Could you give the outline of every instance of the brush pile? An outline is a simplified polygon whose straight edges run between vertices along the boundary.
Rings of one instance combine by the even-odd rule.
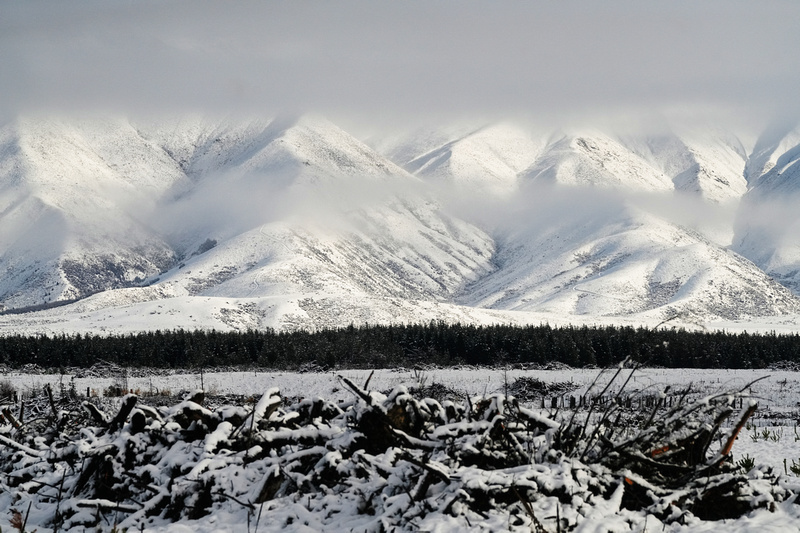
[[[403,531],[566,531],[581,530],[662,531],[755,515],[778,528],[798,520],[800,483],[762,467],[746,472],[729,460],[733,439],[752,410],[737,411],[732,407],[744,392],[732,391],[649,413],[630,413],[618,401],[565,418],[521,405],[516,399],[499,394],[456,402],[415,396],[400,386],[387,395],[367,391],[342,378],[355,400],[342,405],[311,398],[287,405],[276,388],[267,391],[255,405],[224,405],[210,409],[199,392],[170,407],[150,407],[133,394],[122,398],[111,413],[106,407],[65,397],[62,404],[49,397],[49,410],[24,423],[6,407],[0,432],[0,508],[10,509],[0,522],[15,521],[31,529],[63,531],[78,527],[153,530],[189,520],[201,520],[193,524],[238,524],[230,530]],[[723,420],[734,417],[733,429],[721,430]]]
[[[531,402],[555,395],[563,395],[578,388],[577,384],[567,382],[555,383],[548,383],[533,377],[523,376],[516,379],[508,388],[508,394],[515,397],[519,402]]]

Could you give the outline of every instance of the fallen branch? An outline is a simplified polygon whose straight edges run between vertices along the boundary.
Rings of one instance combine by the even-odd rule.
[[[108,511],[116,511],[128,513],[134,513],[138,511],[140,507],[136,507],[119,503],[104,499],[94,499],[88,500],[79,500],[75,505],[82,508],[91,508]]]
[[[0,444],[16,449],[32,457],[41,458],[43,457],[43,452],[38,451],[10,439],[4,436],[0,435]]]
[[[2,412],[6,419],[15,429],[19,429],[21,426],[20,422],[17,419],[13,414],[8,407],[3,407]]]
[[[756,411],[758,404],[753,402],[743,414],[727,441],[725,445],[720,452],[723,457],[729,455],[733,445],[740,432],[745,425],[747,421]]]
[[[136,404],[138,397],[132,393],[124,397],[122,405],[119,411],[109,424],[109,427],[113,430],[120,428],[124,423]]]

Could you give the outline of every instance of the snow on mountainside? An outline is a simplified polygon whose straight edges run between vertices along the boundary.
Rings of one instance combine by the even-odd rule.
[[[242,298],[292,301],[298,308],[289,322],[301,321],[312,327],[326,321],[333,325],[341,325],[340,308],[371,300],[376,307],[386,307],[385,299],[416,300],[436,302],[447,301],[468,282],[476,280],[490,270],[493,243],[483,232],[463,222],[439,214],[428,204],[395,200],[367,210],[347,214],[332,228],[314,224],[269,223],[228,240],[162,276],[159,285],[169,286],[180,295]],[[317,324],[301,317],[314,314]]]
[[[515,224],[498,239],[497,270],[468,288],[460,300],[462,304],[497,309],[548,312],[558,315],[623,316],[650,317],[655,323],[678,316],[684,321],[714,319],[741,319],[754,316],[800,312],[800,302],[785,289],[765,276],[755,265],[735,254],[720,248],[696,232],[653,216],[612,196],[592,205],[587,197],[576,203],[572,196],[559,199],[537,215],[529,216],[526,224]],[[557,213],[567,211],[572,205],[574,214],[554,222]]]
[[[313,299],[340,299],[399,298],[410,300],[444,301],[468,283],[489,271],[493,244],[487,235],[473,226],[440,213],[436,203],[416,194],[396,195],[419,181],[325,120],[309,117],[240,124],[212,123],[195,120],[171,123],[162,129],[152,124],[129,130],[163,157],[167,170],[180,169],[179,177],[150,197],[166,215],[156,213],[154,218],[171,218],[177,228],[166,228],[162,237],[187,259],[147,273],[148,282],[165,290],[129,289],[121,293],[135,301],[161,297],[227,296],[237,298],[281,298],[304,305],[313,306]],[[53,260],[46,264],[33,260],[36,268],[62,275],[70,269],[97,270],[95,277],[120,268],[119,264],[96,265],[88,255],[74,264],[57,248],[39,239],[36,244],[52,252]],[[52,179],[55,198],[73,198],[62,184],[67,179],[90,185],[106,178],[96,166],[85,164],[79,168],[67,168]],[[105,201],[104,195],[83,195],[76,200]],[[93,154],[88,147],[77,154],[88,161]],[[69,206],[56,203],[70,217]],[[75,209],[85,215],[84,207],[76,203]],[[336,304],[325,313],[336,315]],[[92,232],[78,225],[73,231]],[[106,130],[107,139],[119,132]],[[64,239],[74,238],[69,229]],[[20,177],[31,180],[31,172]]]
[[[331,123],[318,116],[282,116],[271,120],[230,121],[233,119],[213,121],[199,117],[165,122],[142,123],[140,127],[143,135],[159,145],[176,160],[192,181],[198,181],[209,175],[241,178],[252,175],[276,175],[290,179],[301,175],[312,180],[326,176],[351,175],[383,177],[402,173],[398,167]]]
[[[472,123],[461,123],[457,124],[441,125],[414,128],[409,131],[401,131],[388,134],[374,134],[365,141],[377,152],[404,168],[412,161],[444,146],[455,142],[459,139],[464,138],[481,129],[485,125]]]
[[[800,210],[797,205],[800,200],[800,128],[771,130],[759,139],[756,145],[753,158],[748,166],[751,188],[744,197],[736,223],[734,249],[754,262],[765,271],[797,294],[800,294]]]
[[[543,152],[532,165],[523,172],[521,177],[522,181],[580,186],[592,186],[609,187],[645,191],[668,191],[673,189],[673,185],[668,177],[610,136],[598,131],[589,131],[578,134],[556,134]]]
[[[708,200],[723,203],[739,199],[746,192],[747,182],[744,176],[744,168],[747,157],[746,151],[739,139],[729,133],[710,130],[695,129],[686,131],[677,132],[672,131],[658,135],[634,136],[626,136],[621,142],[654,167],[660,170],[672,180],[676,191],[699,195]]]
[[[0,129],[0,304],[11,309],[98,294],[57,309],[1,317],[0,330],[53,331],[91,328],[119,331],[172,327],[246,328],[250,327],[313,328],[363,323],[437,320],[491,322],[598,320],[653,324],[675,317],[684,324],[800,313],[799,301],[756,267],[670,215],[674,192],[679,190],[699,202],[733,203],[744,190],[745,158],[735,137],[699,131],[632,137],[587,130],[541,136],[508,124],[474,128],[455,127],[374,141],[394,162],[321,117],[303,116],[258,120],[214,119],[199,116],[157,121],[98,118],[88,120],[20,119]],[[762,187],[793,175],[791,160],[775,156],[776,167],[758,181]],[[466,199],[448,213],[451,197]]]
[[[328,195],[321,203],[337,205],[358,202],[360,196],[366,195],[380,187],[401,188],[418,181],[403,170],[329,122],[319,117],[303,116],[299,117],[280,117],[274,120],[235,122],[228,120],[214,122],[197,118],[163,124],[142,125],[142,133],[176,158],[188,177],[191,186],[173,191],[174,202],[163,202],[163,217],[174,247],[182,254],[191,253],[208,238],[228,238],[281,216],[290,216],[292,198],[305,209],[310,204],[300,198],[311,191],[314,196]]]
[[[143,221],[154,207],[153,198],[184,179],[182,172],[160,149],[144,140],[123,120],[91,120],[77,121],[21,119],[0,128],[0,272],[4,272],[0,287],[0,305],[18,307],[83,296],[97,291],[132,283],[172,263],[172,249]]]
[[[690,193],[717,202],[736,200],[744,194],[747,184],[743,174],[747,155],[742,143],[736,136],[710,128],[667,129],[661,134],[614,135],[594,129],[574,129],[544,135],[509,124],[496,124],[482,127],[455,126],[438,130],[421,130],[401,136],[373,140],[373,145],[410,172],[426,180],[451,182],[503,192],[514,191],[520,181],[535,180],[572,185],[593,185],[653,191],[675,190]]]
[[[454,183],[460,186],[475,187],[502,194],[511,192],[516,188],[518,174],[532,163],[544,145],[544,139],[538,140],[520,128],[507,124],[499,124],[478,129],[423,153],[404,163],[404,168],[418,176],[433,182]]]
[[[746,166],[744,175],[751,187],[756,185],[759,179],[777,165],[784,165],[787,157],[794,158],[792,154],[796,152],[800,143],[800,127],[796,123],[771,125],[757,140]]]

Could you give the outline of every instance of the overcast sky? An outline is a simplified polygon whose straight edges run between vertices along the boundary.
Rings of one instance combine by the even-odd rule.
[[[314,111],[336,119],[382,123],[438,117],[449,119],[471,115],[551,117],[667,110],[761,116],[797,110],[800,91],[800,2],[795,0],[723,1],[575,1],[481,2],[439,0],[424,2],[237,2],[55,1],[49,2],[0,0],[0,112],[10,114],[33,109],[207,110],[271,114],[277,111]]]

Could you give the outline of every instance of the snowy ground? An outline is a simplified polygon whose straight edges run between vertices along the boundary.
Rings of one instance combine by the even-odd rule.
[[[32,391],[50,384],[56,393],[63,387],[74,386],[80,394],[101,394],[110,386],[123,383],[130,389],[142,392],[169,391],[175,395],[203,387],[209,394],[253,396],[255,401],[269,388],[278,387],[285,398],[324,398],[333,402],[352,401],[355,397],[338,376],[344,377],[361,386],[368,382],[368,389],[387,392],[398,385],[413,387],[440,384],[465,396],[485,395],[504,391],[520,378],[535,378],[549,384],[571,383],[575,388],[563,397],[598,394],[615,374],[615,370],[606,371],[598,377],[599,371],[579,369],[537,370],[469,368],[430,368],[422,370],[345,370],[338,372],[310,373],[253,371],[239,372],[172,373],[130,370],[128,377],[84,377],[70,375],[30,374],[10,372],[0,377],[0,381],[7,380],[19,391]],[[783,473],[787,465],[800,464],[800,373],[780,370],[754,370],[641,369],[632,374],[625,390],[646,395],[657,395],[669,387],[673,391],[691,387],[690,398],[697,398],[717,391],[739,389],[757,380],[748,390],[759,402],[759,408],[747,429],[742,432],[733,447],[734,461],[751,456],[757,464],[771,465],[777,472]],[[800,512],[796,504],[782,503],[772,512],[760,511],[725,525],[728,531],[796,531]],[[173,525],[155,524],[143,531],[170,531],[200,533],[220,531],[255,531],[255,523],[248,524],[246,512],[216,513],[197,521],[184,520]],[[311,514],[305,520],[286,526],[284,508],[264,507],[257,531],[313,531],[325,525]],[[598,509],[597,522],[590,527],[586,521],[579,531],[639,531],[662,530],[658,522],[623,521],[615,511]],[[664,531],[717,531],[721,525],[712,521],[679,526],[671,523]],[[459,531],[459,523],[423,523],[427,531]],[[483,523],[484,530],[499,531],[512,529],[510,524]],[[789,485],[800,491],[800,479],[796,472],[786,471]],[[631,372],[624,369],[607,392],[614,392]],[[369,530],[368,521],[352,522],[357,530]],[[39,532],[51,531],[43,524],[34,523]],[[5,530],[8,517],[0,513],[0,523]],[[530,407],[541,410],[541,399],[530,403]],[[293,513],[301,507],[295,503],[290,505]],[[174,406],[175,400],[165,400],[165,404]],[[1,498],[4,503],[13,503],[13,499]]]
[[[593,369],[531,370],[463,367],[457,368],[346,370],[327,372],[286,372],[282,371],[208,372],[131,371],[127,378],[111,377],[76,377],[72,374],[30,374],[11,372],[0,378],[8,380],[18,390],[41,390],[47,383],[56,391],[73,383],[78,392],[102,395],[107,387],[125,382],[130,390],[144,392],[168,392],[177,396],[202,388],[210,395],[243,395],[258,398],[268,389],[278,387],[285,398],[322,398],[336,402],[350,400],[354,395],[341,384],[340,375],[362,386],[369,379],[369,389],[386,392],[399,385],[416,387],[437,383],[470,396],[483,395],[502,392],[519,377],[532,377],[547,383],[573,382],[576,388],[566,396],[584,396],[601,371]],[[753,381],[759,380],[750,390],[759,400],[759,409],[753,417],[749,433],[739,438],[733,452],[738,455],[748,454],[783,470],[783,460],[800,462],[800,372],[779,370],[677,369],[649,368],[636,370],[626,388],[630,393],[658,394],[668,386],[673,390],[691,387],[700,397],[721,390],[738,389]],[[606,369],[592,389],[594,395],[614,376],[614,371]],[[775,433],[770,439],[757,438],[765,428]],[[623,379],[618,378],[608,393],[615,391]]]

